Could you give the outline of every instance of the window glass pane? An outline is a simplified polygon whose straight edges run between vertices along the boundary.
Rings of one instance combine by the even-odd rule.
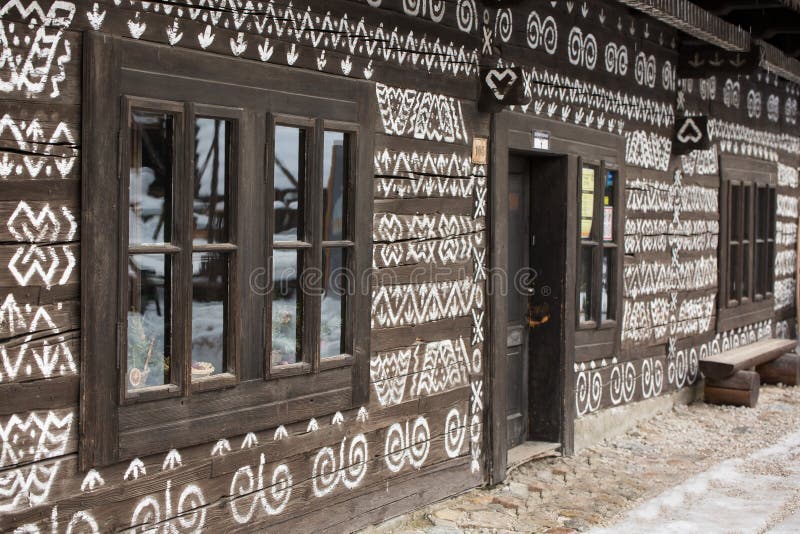
[[[751,207],[752,186],[748,185],[743,187],[744,196],[743,211],[744,215],[743,222],[743,240],[748,240],[752,238],[751,228],[753,221],[753,214]],[[747,258],[747,254],[745,254],[745,258]]]
[[[607,170],[606,173],[605,187],[603,201],[603,241],[613,241],[615,236],[614,220],[615,196],[615,191],[618,174],[616,170]]]
[[[323,250],[323,266],[326,284],[322,300],[320,346],[320,358],[326,358],[346,353],[348,349],[345,345],[344,329],[346,296],[348,291],[348,281],[345,262],[346,250],[339,248],[328,248]]]
[[[129,179],[129,244],[154,244],[168,242],[170,238],[171,214],[171,199],[173,176],[174,150],[174,127],[175,117],[170,113],[133,110],[131,116]]]
[[[609,248],[603,249],[602,267],[601,290],[601,321],[612,320],[615,318],[615,260],[615,249]]]
[[[324,136],[323,181],[323,240],[341,240],[346,239],[346,233],[345,222],[343,214],[346,213],[345,198],[345,183],[348,172],[348,136],[341,132],[325,131]]]
[[[766,243],[762,242],[757,242],[755,246],[755,270],[754,274],[755,284],[756,285],[755,290],[757,294],[764,295],[766,291],[767,280],[766,277],[766,252],[767,250]]]
[[[767,235],[767,227],[768,221],[767,217],[768,201],[767,195],[769,191],[763,187],[759,187],[757,191],[757,218],[756,216],[757,234],[758,238],[765,239]]]
[[[750,251],[750,243],[745,242],[741,245],[742,253],[742,296],[745,298],[751,298],[749,280],[751,268]]]
[[[739,247],[735,244],[731,244],[729,248],[729,298],[732,300],[738,300],[738,277],[740,272],[739,265]]]
[[[580,187],[580,234],[582,239],[592,239],[594,216],[594,204],[596,168],[590,167],[584,167],[582,171]]]
[[[776,191],[776,188],[767,188],[768,193],[769,203],[766,209],[767,217],[767,224],[766,235],[767,239],[773,240],[775,236]]]
[[[193,218],[193,244],[199,244],[224,242],[228,241],[227,228],[226,195],[230,169],[232,121],[210,118],[195,118],[195,144]]]
[[[742,189],[740,185],[733,184],[731,187],[730,204],[730,214],[729,218],[730,224],[729,232],[731,241],[739,241],[741,235],[740,231],[741,213],[741,193]]]
[[[592,315],[592,259],[594,247],[590,246],[581,246],[579,293],[579,318],[580,322],[592,321],[594,319]]]
[[[272,346],[271,359],[273,367],[296,363],[301,360],[300,356],[302,348],[301,338],[302,328],[302,293],[298,284],[302,252],[295,250],[274,250],[273,255],[272,327]]]
[[[775,278],[775,266],[773,265],[775,254],[775,243],[771,240],[767,245],[767,257],[763,259],[767,266],[765,270],[766,270],[767,274],[767,293],[772,293],[773,289],[773,285]]]
[[[305,131],[299,128],[279,125],[275,127],[274,168],[274,220],[275,224],[274,241],[290,241],[302,239],[302,222],[303,196],[306,168],[305,139]]]
[[[170,317],[171,313],[170,292],[170,256],[160,254],[132,255],[128,257],[128,297],[129,301],[127,317],[127,358],[126,379],[128,390],[168,384],[170,380]]]
[[[194,380],[229,371],[226,360],[226,338],[227,330],[226,319],[228,288],[228,255],[220,253],[194,253],[192,257],[192,314],[191,345],[192,363],[191,375]]]

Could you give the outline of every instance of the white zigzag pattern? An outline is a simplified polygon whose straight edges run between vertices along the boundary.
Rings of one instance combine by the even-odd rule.
[[[618,133],[622,133],[625,119],[664,128],[672,126],[675,120],[675,113],[672,104],[649,99],[636,95],[630,95],[619,90],[614,90],[589,82],[567,76],[561,73],[552,73],[547,70],[540,70],[534,67],[529,71],[523,71],[526,95],[534,99],[530,105],[537,115],[554,116],[558,108],[558,103],[564,105],[561,118],[566,122],[571,112],[570,106],[577,106],[577,113],[583,113],[574,122],[601,130],[607,128],[609,132],[617,129]],[[522,111],[527,111],[529,105],[525,105]]]
[[[486,165],[475,165],[471,163],[469,156],[462,156],[455,153],[449,154],[439,154],[427,152],[419,153],[415,151],[410,153],[404,151],[394,152],[386,149],[376,152],[374,158],[375,175],[384,176],[388,175],[413,177],[417,174],[435,175],[466,178],[475,175],[486,175]]]
[[[47,162],[53,160],[57,170],[61,177],[66,177],[73,168],[78,156],[78,151],[75,147],[75,138],[66,123],[60,122],[48,136],[38,119],[34,119],[29,122],[16,122],[8,113],[0,117],[0,137],[7,131],[16,143],[18,149],[26,154],[21,158],[5,151],[0,159],[0,178],[5,179],[13,175],[37,178],[43,169],[48,177],[52,175],[53,171],[52,166]],[[54,147],[65,144],[69,145],[54,154]],[[28,175],[23,175],[26,170]]]
[[[453,282],[431,283],[431,284],[382,286],[376,289],[372,301],[372,328],[381,328],[419,324],[449,318],[467,316],[473,308],[483,308],[485,299],[483,284],[475,284],[470,278]]]
[[[0,512],[10,512],[23,507],[31,507],[40,505],[47,501],[47,498],[60,466],[61,461],[56,461],[48,465],[36,464],[0,473]]]
[[[707,288],[715,286],[717,282],[717,258],[713,256],[704,256],[700,258],[682,263],[644,262],[625,265],[624,270],[624,294],[635,299],[639,296],[652,295],[674,291],[689,291]]]
[[[648,132],[641,130],[624,132],[626,140],[625,161],[629,164],[634,166],[666,172],[668,170],[672,147],[672,142],[670,138],[664,137],[652,132]]]
[[[484,245],[484,235],[480,232],[471,235],[430,241],[417,241],[381,244],[375,244],[373,251],[373,266],[378,267],[390,267],[420,263],[437,263],[444,265],[463,262],[472,258],[474,249]]]
[[[391,213],[374,214],[373,227],[373,239],[377,242],[392,242],[410,239],[434,239],[476,232],[484,230],[484,224],[482,220],[474,220],[469,216],[441,214],[405,215],[399,215]]]
[[[54,1],[46,14],[36,0],[26,5],[20,0],[12,0],[0,8],[0,72],[9,75],[6,79],[0,78],[0,91],[7,93],[24,90],[32,94],[38,94],[44,92],[49,83],[53,87],[49,97],[55,98],[60,95],[59,83],[65,80],[65,66],[72,58],[69,42],[64,40],[60,49],[65,28],[71,24],[76,9],[74,3],[63,1]],[[39,24],[32,41],[30,36],[25,36],[20,43],[20,36],[16,34],[15,29],[20,28],[24,31]],[[19,23],[7,22],[8,14],[15,10],[28,23]],[[29,48],[21,54],[18,48],[24,45]],[[55,62],[55,74],[51,72]]]
[[[68,411],[62,417],[52,411],[45,414],[41,412],[30,412],[24,420],[14,413],[4,424],[0,424],[0,442],[2,446],[0,453],[0,468],[11,466],[24,462],[38,461],[63,454],[67,445],[73,421],[73,412]],[[30,447],[23,439],[28,435],[35,436],[37,442],[35,447]]]
[[[273,0],[264,3],[238,0],[181,0],[188,10],[179,8],[179,12],[187,12],[190,20],[206,24],[206,29],[198,38],[208,46],[216,37],[211,27],[293,41],[293,46],[309,46],[367,58],[393,62],[402,66],[420,66],[431,72],[437,71],[454,76],[474,76],[478,71],[478,49],[444,43],[440,38],[431,39],[425,34],[417,37],[413,30],[403,34],[396,28],[387,31],[382,23],[376,27],[368,26],[364,17],[351,21],[346,14],[336,18],[329,10],[323,15],[311,11],[311,7],[295,7],[295,2],[284,3]],[[174,8],[157,2],[128,0],[128,4],[144,11]],[[232,52],[241,54],[246,43],[243,33],[239,33],[241,42],[232,47]],[[130,21],[137,33],[143,30],[141,20]],[[346,60],[341,67],[343,71],[350,71]],[[263,59],[269,59],[270,53],[262,52]],[[269,44],[265,42],[264,49],[270,49]]]
[[[417,90],[392,87],[377,83],[376,90],[380,114],[385,132],[390,135],[409,136],[419,139],[467,144],[470,138],[465,125],[460,101],[452,97]]]

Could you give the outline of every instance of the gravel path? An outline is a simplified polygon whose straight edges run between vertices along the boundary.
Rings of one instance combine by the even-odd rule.
[[[755,409],[713,406],[702,403],[678,407],[643,424],[627,434],[581,452],[571,458],[552,458],[531,462],[515,470],[502,485],[489,489],[478,489],[361,532],[369,534],[392,533],[447,534],[461,532],[541,532],[562,533],[588,531],[602,526],[597,532],[653,531],[655,525],[663,532],[691,532],[691,523],[665,530],[670,521],[679,521],[691,511],[697,519],[717,509],[716,520],[704,523],[702,532],[736,532],[771,533],[796,532],[800,517],[800,387],[761,386],[759,405]],[[749,502],[757,513],[747,521],[740,521],[739,512],[726,513],[726,506],[741,506]],[[720,499],[707,499],[693,506],[710,492],[721,495]],[[791,460],[797,469],[786,467]]]

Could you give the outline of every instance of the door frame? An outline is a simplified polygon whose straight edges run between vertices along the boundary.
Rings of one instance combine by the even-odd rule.
[[[574,400],[575,314],[574,298],[576,279],[576,253],[575,240],[569,237],[577,234],[577,180],[568,179],[578,174],[579,154],[612,144],[620,147],[620,136],[510,111],[503,111],[492,115],[491,133],[490,198],[489,216],[490,261],[491,273],[505,272],[508,267],[508,226],[506,216],[508,209],[508,163],[509,151],[535,156],[566,156],[567,166],[565,229],[565,261],[562,288],[564,297],[560,311],[563,315],[559,360],[560,412],[561,427],[560,432],[562,453],[568,455],[574,452],[574,427],[576,412]],[[490,398],[488,414],[489,421],[487,434],[489,454],[488,467],[490,485],[505,480],[507,461],[506,426],[506,342],[508,321],[506,295],[489,287],[488,309],[489,313],[488,348],[490,354],[487,378]],[[550,131],[550,150],[533,149],[533,130]],[[489,276],[489,285],[495,281],[495,276]]]

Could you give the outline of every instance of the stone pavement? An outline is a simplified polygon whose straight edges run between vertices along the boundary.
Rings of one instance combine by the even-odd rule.
[[[742,470],[766,476],[762,482],[768,486],[783,481],[785,486],[777,492],[783,499],[773,503],[775,510],[764,510],[760,520],[740,525],[736,513],[717,515],[716,530],[705,524],[701,532],[785,532],[800,523],[800,485],[794,493],[789,484],[800,472],[780,467],[787,457],[800,459],[800,434],[794,435],[800,427],[800,387],[762,386],[759,404],[755,409],[712,406],[701,402],[688,406],[676,406],[672,411],[659,415],[624,435],[580,452],[573,457],[538,460],[521,466],[510,474],[505,483],[489,489],[477,489],[365,530],[364,534],[401,533],[454,534],[460,532],[545,532],[556,533],[583,532],[599,527],[610,527],[605,532],[651,531],[653,526],[668,527],[667,521],[681,519],[687,505],[731,474],[724,462],[729,459],[769,453],[761,450],[779,443],[779,453],[788,455],[780,461],[764,461],[753,467],[734,462]],[[673,523],[674,529],[662,528],[666,532],[691,532],[690,526]],[[744,503],[741,494],[737,500],[735,485],[727,491],[734,502]],[[754,477],[737,478],[740,487]],[[637,513],[644,513],[639,519],[648,521],[637,523]],[[674,488],[673,495],[664,492]]]

